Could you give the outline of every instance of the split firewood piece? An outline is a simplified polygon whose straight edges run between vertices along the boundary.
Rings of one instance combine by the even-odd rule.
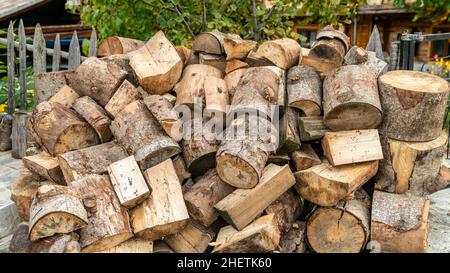
[[[383,154],[377,128],[367,130],[358,130],[334,132],[326,132],[321,142],[326,157],[332,166],[338,166],[346,164],[356,163],[383,159]]]
[[[223,253],[260,253],[271,252],[275,250],[279,244],[280,240],[280,232],[278,228],[276,218],[274,214],[269,214],[259,218],[242,230],[238,231],[231,226],[226,226],[221,228],[217,236],[216,242],[209,244],[215,246],[212,252]]]
[[[141,98],[140,94],[136,88],[128,80],[124,80],[123,82],[115,93],[106,105],[105,109],[110,116],[114,119],[116,115],[130,103]]]
[[[175,48],[171,42],[167,39],[162,31],[158,31],[152,38],[145,43],[145,45],[138,49],[129,53],[130,65],[132,67],[136,74],[140,84],[144,89],[146,91],[151,94],[163,94],[170,91],[178,81],[181,75],[183,68],[183,63]]]
[[[225,182],[235,187],[239,188],[250,189],[256,186],[260,180],[261,174],[266,164],[269,154],[275,151],[277,146],[276,139],[278,132],[270,122],[264,118],[254,116],[250,116],[247,120],[245,116],[240,116],[232,121],[225,131],[225,138],[221,143],[217,152],[216,159],[216,168],[220,178]]]
[[[180,155],[178,155],[174,157],[173,161],[174,167],[178,177],[179,181],[183,184],[185,180],[191,178],[191,174],[187,169],[186,164],[182,156]]]
[[[367,62],[368,58],[368,52],[364,49],[360,47],[356,46],[354,46],[349,49],[344,58],[344,64],[347,65],[358,65]]]
[[[67,184],[70,185],[75,180],[83,176],[93,174],[107,174],[107,169],[109,165],[128,156],[127,152],[115,141],[106,143],[62,154],[57,157],[63,174]]]
[[[15,202],[17,209],[18,215],[22,221],[29,221],[31,203],[37,191],[40,186],[49,184],[50,185],[55,183],[48,181],[43,181],[42,182],[43,178],[33,173],[26,168],[22,168],[20,174],[17,178],[11,185],[11,199]]]
[[[417,196],[425,196],[446,187],[446,183],[439,184],[439,174],[442,161],[447,149],[447,139],[448,137],[446,132],[441,132],[440,136],[432,141],[422,142],[410,142],[400,141],[381,136],[381,142],[385,159],[380,162],[379,173],[377,174],[375,188],[381,190],[396,193],[410,193]]]
[[[98,136],[94,129],[73,111],[65,107],[58,103],[53,103],[43,102],[37,106],[35,111],[29,121],[29,127],[40,146],[46,150],[50,155],[55,156],[62,153],[87,147],[98,144],[99,142]]]
[[[72,232],[68,234],[57,234],[50,237],[43,238],[35,241],[31,241],[28,237],[29,229],[28,223],[22,221],[18,226],[10,242],[9,251],[11,253],[80,253],[80,246],[78,241],[79,237],[77,234]]]
[[[190,173],[194,176],[202,175],[208,170],[215,167],[216,163],[216,153],[218,150],[220,142],[215,136],[213,128],[208,126],[208,123],[204,123],[201,118],[195,118],[185,123],[187,128],[189,128],[185,135],[190,137],[187,139],[183,139],[181,144],[183,152],[183,158]]]
[[[302,57],[300,44],[296,41],[292,39],[288,38],[279,39],[267,41],[260,45],[256,53],[261,56],[267,59],[273,63],[280,68],[284,69],[288,69],[300,63]]]
[[[80,97],[72,88],[67,85],[64,85],[64,86],[60,88],[58,92],[49,99],[48,102],[53,103],[57,102],[64,106],[68,108],[72,107],[72,106],[76,100]]]
[[[368,51],[368,60],[362,64],[364,65],[375,73],[377,79],[382,75],[388,72],[388,63],[376,57],[376,53],[371,51]]]
[[[156,240],[158,241],[153,241],[153,253],[175,253],[165,242],[161,240]]]
[[[221,78],[223,77],[223,72],[216,68],[208,65],[198,64],[191,64],[186,67],[183,72],[183,75],[180,81],[175,85],[174,89],[177,95],[176,106],[181,105],[186,105],[193,109],[194,107],[196,97],[204,98],[205,88],[204,90],[205,81],[211,79],[212,77]]]
[[[225,120],[225,116],[227,112],[227,108],[229,104],[229,94],[227,88],[226,82],[222,79],[213,77],[208,79],[205,83],[207,83],[204,87],[206,107],[205,108],[206,112],[213,118]]]
[[[292,225],[297,219],[300,215],[303,209],[303,200],[293,189],[289,189],[267,207],[264,211],[267,214],[273,213],[276,216],[279,230],[284,233],[289,231]]]
[[[127,75],[126,71],[122,69],[119,65],[99,59],[95,57],[90,57],[82,63],[75,71],[75,73],[68,75],[68,85],[76,91],[81,96],[88,96],[95,100],[99,104],[104,107],[108,102]]]
[[[110,141],[112,137],[112,134],[109,127],[111,121],[104,109],[95,102],[94,100],[87,96],[83,96],[75,101],[72,107],[75,111],[79,114],[94,128],[98,135],[101,143],[104,143]]]
[[[378,172],[378,161],[367,162],[333,167],[327,162],[317,165],[305,170],[296,172],[295,177],[297,182],[295,188],[301,197],[315,204],[322,206],[334,206],[351,195]]]
[[[312,167],[316,165],[320,165],[321,164],[321,160],[320,159],[312,147],[311,144],[306,143],[302,143],[301,147],[300,145],[300,150],[294,152],[290,154],[290,157],[293,163],[294,168],[296,171],[300,171],[305,170]]]
[[[178,178],[171,159],[167,159],[161,163],[144,171],[144,176],[149,186],[152,190],[150,197],[131,211],[131,220],[134,232],[136,236],[150,240],[155,240],[160,239],[168,235],[177,233],[184,229],[187,224],[189,217],[187,209],[183,199],[181,184]]]
[[[225,55],[207,54],[209,53],[200,52],[199,55],[199,63],[202,64],[212,66],[218,69],[223,73],[225,73],[226,69],[226,65],[227,63]]]
[[[133,237],[133,233],[130,225],[129,216],[126,208],[121,206],[119,201],[111,185],[111,181],[107,175],[98,175],[94,174],[79,178],[70,185],[81,193],[83,202],[89,215],[89,224],[80,231],[80,243],[82,248],[82,252],[96,252],[106,250],[112,248]]]
[[[298,124],[300,114],[298,110],[290,107],[289,106],[280,121],[280,142],[276,153],[285,154],[291,153],[300,149],[301,145],[299,133],[299,128]]]
[[[224,41],[224,50],[227,56],[227,60],[234,60],[232,59],[242,60],[246,58],[250,51],[251,51],[256,47],[257,43],[256,41],[250,40],[235,39],[229,38],[225,38]]]
[[[242,68],[233,71],[227,74],[224,79],[226,83],[230,101],[232,101],[232,99],[233,97],[239,82],[242,76],[245,72],[248,69],[244,68]]]
[[[163,240],[177,253],[204,253],[208,247],[210,242],[215,238],[215,233],[210,229],[206,228],[192,220],[189,220],[185,228],[178,233],[166,236]]]
[[[85,227],[88,223],[88,216],[83,204],[81,195],[74,189],[69,187],[57,185],[41,185],[38,189],[31,205],[29,225],[30,226],[29,237],[32,241],[42,238],[51,236],[58,233],[67,233]]]
[[[61,185],[66,185],[66,183],[57,158],[56,157],[52,157],[44,151],[35,155],[29,156],[25,156],[22,160],[24,167],[37,174],[42,177]]]
[[[250,67],[269,66],[275,65],[271,61],[264,57],[260,55],[256,52],[253,50],[251,50],[247,56],[245,60],[245,62],[249,64]]]
[[[119,113],[111,124],[111,131],[121,145],[123,145],[130,155],[134,155],[135,158],[142,170],[144,170],[161,162],[181,152],[179,145],[171,138],[167,135],[142,101],[134,101],[128,105]]]
[[[442,127],[449,89],[449,84],[440,77],[426,73],[414,71],[391,71],[379,77],[379,90],[384,112],[384,118],[380,128],[380,133],[390,138],[405,141],[430,141],[439,137]]]
[[[191,54],[191,50],[187,48],[184,46],[176,46],[175,48],[183,63],[183,64],[187,64],[186,63],[189,58]]]
[[[316,38],[316,40],[308,55],[308,58],[313,61],[307,64],[312,66],[319,71],[325,74],[328,74],[343,64],[344,58],[346,53],[349,48],[350,41],[349,37],[342,32],[334,29],[332,26],[327,26],[320,30]]]
[[[138,40],[127,38],[116,36],[107,36],[102,42],[99,46],[97,52],[97,56],[102,57],[117,54],[125,54],[138,49],[143,46],[144,46],[145,42]]]
[[[128,55],[126,54],[114,54],[116,55],[112,55],[105,57],[101,58],[100,60],[107,62],[108,64],[111,63],[115,65],[117,65],[127,73],[126,77],[124,78],[127,80],[135,86],[139,86],[139,82],[136,74],[132,67],[130,65],[130,60]]]
[[[370,216],[370,196],[363,190],[361,189],[355,192],[354,198],[344,201],[339,202],[335,207],[320,207],[314,211],[307,221],[306,234],[309,245],[314,252],[321,253],[358,253],[364,250],[365,245],[368,240],[370,232],[369,228]]]
[[[169,136],[177,142],[181,140],[183,136],[183,126],[182,121],[179,117],[177,112],[173,109],[173,105],[164,97],[160,95],[149,95],[144,98],[143,102],[146,106],[153,116],[158,122],[164,130],[168,136]]]
[[[288,70],[287,83],[288,106],[300,109],[307,116],[318,116],[321,114],[322,106],[322,82],[319,75],[314,68],[306,65],[297,65]]]
[[[270,163],[263,171],[260,183],[251,189],[237,189],[232,193],[223,199],[214,206],[222,217],[230,224],[237,229],[241,230],[245,227],[252,221],[272,203],[291,187],[295,184],[295,179],[288,165],[278,166]]]
[[[292,226],[290,230],[282,234],[280,240],[279,247],[280,253],[305,253],[307,248],[306,237],[306,223],[301,221],[296,221]]]
[[[42,102],[47,101],[53,96],[64,86],[68,84],[68,80],[70,76],[74,74],[74,70],[63,70],[63,71],[35,73],[33,78],[34,82],[35,105],[39,105]]]
[[[184,193],[184,199],[189,213],[191,217],[204,226],[208,227],[212,225],[219,215],[214,208],[217,203],[233,192],[234,188],[221,180],[219,177],[215,168],[208,170],[203,176],[201,176],[197,182]]]
[[[300,137],[301,141],[309,141],[318,140],[322,139],[324,135],[328,130],[325,126],[322,116],[312,116],[310,117],[300,117],[299,122],[299,129]]]
[[[225,73],[228,74],[236,70],[244,68],[248,68],[249,66],[248,64],[244,62],[237,59],[233,59],[226,62],[226,64]]]
[[[128,240],[112,248],[105,250],[97,252],[99,253],[153,253],[153,241],[135,237]]]
[[[243,40],[240,36],[236,34],[229,34],[223,33],[217,30],[214,30],[210,32],[205,32],[198,34],[195,38],[193,42],[192,50],[196,52],[205,52],[211,54],[225,54],[224,45],[224,39],[226,38],[236,40]]]
[[[324,115],[324,122],[326,127],[334,131],[344,130],[367,129],[373,129],[378,127],[382,120],[382,110],[378,93],[377,79],[375,78],[375,74],[363,65],[347,65],[339,68],[325,78],[323,85],[324,93],[323,101]]]
[[[429,202],[428,198],[422,197],[418,197],[402,194],[397,194],[387,193],[379,191],[375,191],[373,197],[371,219],[371,241],[379,243],[379,251],[387,253],[422,253],[427,252],[428,219],[429,209]]]
[[[151,189],[148,187],[136,161],[133,156],[131,156],[115,162],[108,166],[108,173],[110,177],[112,185],[121,205],[129,209],[134,207],[139,204],[143,202],[150,194]]]

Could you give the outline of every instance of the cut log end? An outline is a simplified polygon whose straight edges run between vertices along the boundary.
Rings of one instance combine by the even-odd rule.
[[[249,163],[241,158],[237,156],[230,154],[224,153],[217,157],[217,171],[222,180],[231,185],[235,187],[240,188],[247,189],[255,187],[259,180],[259,175]]]
[[[81,228],[86,225],[86,221],[72,214],[61,212],[56,212],[58,213],[53,213],[41,219],[33,225],[31,231],[29,235],[30,240],[34,241],[40,238],[49,237],[55,234],[61,234],[70,232],[77,229]]]
[[[301,110],[307,116],[319,116],[321,113],[321,107],[316,103],[312,101],[302,100],[304,101],[297,101],[289,104],[290,107],[293,107]]]
[[[338,106],[326,114],[324,118],[324,123],[326,127],[334,131],[346,130],[365,129],[372,129],[377,128],[380,124],[382,120],[382,114],[380,110],[376,107],[370,104],[360,103],[346,103]]]

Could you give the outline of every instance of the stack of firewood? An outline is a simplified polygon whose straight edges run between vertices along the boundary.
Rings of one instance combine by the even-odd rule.
[[[448,90],[448,83],[437,77],[419,72],[403,71],[386,72],[388,64],[360,47],[351,47],[347,35],[330,27],[320,30],[312,49],[302,49],[298,42],[288,38],[268,41],[258,46],[256,42],[216,31],[198,34],[191,49],[174,47],[161,31],[145,42],[119,37],[109,37],[101,44],[96,57],[87,58],[75,71],[56,72],[63,81],[45,90],[45,100],[38,105],[27,124],[35,146],[23,160],[24,169],[12,188],[12,197],[23,221],[12,239],[10,250],[16,252],[360,252],[370,248],[384,252],[426,252],[428,201],[425,196],[449,184],[439,174],[447,137],[442,128]],[[243,127],[245,132],[259,132],[256,138],[247,133],[241,138],[215,138],[218,130],[226,136]],[[182,111],[204,108],[204,115]],[[259,113],[256,123],[251,122],[252,113]],[[210,121],[223,125],[214,131]],[[52,79],[55,73],[46,73],[45,77]],[[241,112],[246,115],[229,116]]]

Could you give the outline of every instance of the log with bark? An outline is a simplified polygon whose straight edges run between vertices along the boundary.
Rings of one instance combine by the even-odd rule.
[[[380,133],[390,138],[405,141],[430,141],[439,137],[443,125],[444,113],[447,103],[449,84],[444,80],[434,75],[426,73],[414,71],[391,71],[381,76],[378,80],[380,96],[384,113],[384,118],[380,128]]]
[[[94,128],[97,133],[99,137],[100,142],[103,143],[110,141],[112,139],[112,135],[111,131],[109,127],[111,121],[104,109],[100,106],[92,99],[88,96],[84,96],[77,99],[71,107],[79,114]]]
[[[325,134],[328,130],[325,126],[322,116],[313,116],[309,117],[300,117],[299,124],[299,132],[301,141],[309,141],[318,140],[322,139]]]
[[[306,234],[308,244],[314,252],[323,253],[358,253],[364,250],[365,245],[368,240],[370,233],[369,229],[370,213],[370,206],[371,202],[369,196],[363,189],[356,191],[354,197],[348,200],[340,202],[332,207],[320,207],[314,211],[307,221]]]
[[[362,64],[374,72],[377,78],[384,74],[388,71],[388,64],[384,61],[376,57],[376,53],[371,51],[368,51],[368,60]]]
[[[199,63],[202,64],[212,66],[218,69],[223,73],[225,73],[226,69],[226,65],[227,63],[225,55],[207,54],[209,53],[200,52],[199,55]]]
[[[210,244],[214,246],[213,252],[222,253],[260,253],[271,252],[275,250],[279,244],[280,240],[280,232],[278,229],[276,217],[273,213],[259,218],[242,230],[238,231],[231,226],[226,226],[220,229],[215,242]]]
[[[322,206],[332,206],[337,205],[340,201],[349,197],[358,189],[377,173],[378,167],[378,161],[370,161],[368,162],[345,165],[336,167],[332,167],[329,163],[325,162],[305,170],[296,172],[295,177],[297,182],[295,188],[300,195],[305,199],[315,204]]]
[[[3,112],[0,116],[0,151],[7,151],[11,149],[12,145],[11,135],[12,131],[13,116],[8,114],[3,114]]]
[[[139,81],[135,72],[131,66],[130,64],[130,60],[128,54],[114,54],[116,55],[112,55],[105,57],[101,58],[100,60],[116,65],[117,65],[123,70],[127,72],[127,74],[125,78],[127,80],[135,86],[139,86]]]
[[[377,129],[370,129],[368,130],[358,130],[334,132],[326,132],[321,142],[326,157],[332,166],[338,166],[342,165],[384,159],[379,136]]]
[[[25,156],[22,160],[24,167],[37,174],[42,177],[61,185],[66,185],[66,182],[64,178],[63,174],[59,165],[58,158],[50,156],[47,152],[44,151],[37,154],[30,156]]]
[[[432,141],[422,142],[410,142],[400,141],[381,136],[381,142],[385,159],[380,162],[379,171],[376,178],[375,188],[381,190],[396,193],[408,193],[418,196],[424,196],[445,188],[447,185],[439,175],[443,157],[446,153],[447,147],[447,133],[441,132],[440,136]]]
[[[142,101],[134,101],[125,107],[116,117],[110,127],[113,134],[120,144],[122,144],[130,155],[134,155],[142,170],[144,170],[161,162],[181,152],[179,145],[167,135]]]
[[[228,60],[238,59],[239,60],[243,60],[246,58],[250,51],[251,51],[256,47],[257,43],[256,41],[248,40],[237,39],[229,38],[225,38],[224,41],[224,50],[227,57],[225,58]]]
[[[181,184],[178,178],[171,159],[168,159],[163,162],[153,167],[149,168],[144,172],[144,176],[149,186],[152,190],[150,197],[131,211],[131,220],[134,232],[136,236],[151,240],[156,240],[168,235],[177,233],[184,229],[187,224],[189,217],[187,209],[183,199]]]
[[[65,71],[49,72],[43,72],[34,74],[34,84],[35,104],[36,106],[43,102],[48,100],[60,90],[64,85],[68,84],[70,77],[74,74],[74,70],[63,70]]]
[[[379,191],[375,191],[373,197],[371,219],[371,241],[377,242],[380,251],[386,253],[418,253],[427,251],[428,218],[429,210],[429,202],[428,198],[418,197],[402,194],[397,194],[387,193]]]
[[[145,45],[138,49],[129,53],[130,65],[132,67],[136,74],[140,84],[144,89],[146,91],[151,94],[163,94],[170,91],[178,81],[181,75],[183,68],[183,63],[175,48],[169,40],[167,39],[162,31],[158,31],[152,38],[145,43]]]
[[[280,138],[278,147],[277,152],[279,154],[287,154],[291,153],[300,149],[301,145],[298,122],[300,115],[298,110],[290,107],[289,106],[280,121]]]
[[[348,65],[339,68],[325,78],[323,85],[324,93],[323,101],[324,115],[324,122],[326,127],[334,131],[344,130],[367,129],[377,128],[382,120],[382,110],[378,93],[377,80],[374,73],[366,67],[362,65]]]
[[[345,56],[344,60],[344,64],[347,65],[358,65],[367,62],[368,58],[368,52],[364,49],[360,47],[356,46],[353,46],[353,47],[349,49]]]
[[[119,201],[111,185],[111,181],[107,175],[98,175],[95,174],[83,177],[73,182],[71,186],[79,191],[82,196],[83,203],[88,213],[88,225],[80,230],[80,243],[82,248],[82,252],[96,252],[106,250],[112,248],[133,237],[133,233],[130,225],[129,216],[126,208],[121,206]]]
[[[443,238],[448,238],[450,231],[450,189],[448,188],[435,193],[434,193],[429,196],[430,202],[429,215],[428,222],[429,226],[428,235],[428,246],[427,253],[450,253],[450,244],[449,240],[443,240]]]
[[[114,162],[108,166],[108,173],[110,177],[112,185],[121,205],[129,209],[134,207],[143,202],[150,194],[151,189],[148,187],[136,161],[133,156],[131,156]]]
[[[264,57],[260,55],[256,52],[253,50],[251,51],[250,51],[245,60],[245,62],[249,64],[250,67],[269,66],[275,65],[271,61]]]
[[[296,171],[300,171],[305,170],[312,167],[316,165],[320,165],[321,164],[321,160],[320,159],[312,147],[311,144],[306,143],[302,143],[301,147],[300,145],[300,150],[296,151],[290,154],[290,157],[293,164],[293,169]]]
[[[88,215],[83,205],[82,197],[77,190],[69,187],[57,185],[41,185],[38,189],[31,205],[30,212],[30,217],[29,224],[30,228],[29,233],[29,239],[33,241],[42,238],[51,236],[55,234],[68,233],[84,227],[88,224]]]
[[[279,247],[280,253],[305,253],[307,248],[306,237],[306,223],[302,221],[296,221],[292,226],[290,230],[282,234],[280,240]]]
[[[284,193],[267,207],[264,211],[267,214],[273,213],[277,219],[278,227],[281,232],[288,232],[293,224],[299,217],[302,212],[303,208],[303,201],[301,197],[291,188]]]
[[[197,182],[184,193],[184,199],[190,216],[199,223],[206,227],[211,226],[216,219],[220,216],[214,208],[217,203],[233,192],[234,188],[221,180],[218,175],[216,169],[213,168],[208,171],[196,181]]]
[[[90,57],[82,63],[75,71],[76,72],[67,75],[68,79],[68,85],[76,91],[81,96],[89,96],[99,104],[104,107],[108,102],[127,75],[127,72],[118,65],[114,63],[105,61],[94,57]]]
[[[166,236],[163,240],[177,253],[202,253],[206,251],[208,247],[210,242],[215,238],[215,233],[210,229],[204,227],[200,224],[192,220],[189,220],[185,228],[178,233]]]
[[[53,103],[43,102],[37,106],[35,111],[31,117],[29,123],[29,129],[32,133],[37,143],[52,156],[55,156],[62,153],[87,147],[98,144],[99,142],[98,136],[94,129],[73,111],[57,103]]]
[[[11,155],[13,158],[20,159],[26,155],[26,151],[28,147],[30,135],[27,132],[26,126],[29,119],[31,113],[25,110],[16,110],[14,113],[14,117],[12,126],[11,137],[12,142],[11,149]]]
[[[287,77],[287,83],[288,105],[299,109],[303,111],[304,115],[309,116],[318,116],[321,114],[322,106],[322,82],[319,75],[314,68],[304,65],[298,65],[289,69]]]
[[[274,64],[280,68],[284,69],[288,69],[296,65],[300,62],[302,57],[300,44],[296,41],[292,39],[288,38],[283,38],[281,39],[271,40],[265,42],[258,47],[257,54],[267,59]]]
[[[278,166],[270,163],[263,171],[260,183],[251,189],[237,189],[232,193],[217,203],[214,207],[223,218],[236,229],[241,230],[245,227],[252,221],[272,203],[295,184],[295,179],[288,165]]]
[[[68,108],[72,107],[72,106],[76,100],[80,97],[77,92],[70,87],[71,86],[65,85],[58,90],[56,94],[51,97],[48,101],[48,102],[52,103],[56,102]]]
[[[138,40],[127,38],[116,36],[107,36],[100,44],[97,50],[97,56],[101,57],[118,54],[125,54],[138,49],[143,46],[144,46],[145,42]]]
[[[58,160],[67,185],[71,185],[73,181],[81,177],[92,174],[107,174],[107,169],[109,165],[128,156],[127,152],[115,141],[106,143],[61,154],[58,156]]]
[[[224,43],[225,38],[236,40],[242,40],[241,36],[234,34],[229,34],[223,33],[217,30],[214,30],[210,32],[202,32],[196,36],[193,42],[192,50],[196,52],[205,52],[211,54],[225,54]]]
[[[141,96],[137,89],[127,80],[124,80],[123,82],[108,102],[105,107],[106,112],[114,119],[120,111],[126,107],[130,103],[141,98]]]

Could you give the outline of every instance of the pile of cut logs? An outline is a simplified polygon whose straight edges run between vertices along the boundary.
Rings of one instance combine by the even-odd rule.
[[[287,38],[267,41],[258,46],[256,42],[216,31],[201,33],[194,39],[192,50],[175,46],[159,31],[147,42],[118,37],[109,37],[99,46],[98,57],[90,57],[73,71],[49,72],[42,75],[49,83],[36,94],[40,102],[28,120],[29,146],[21,175],[12,186],[12,196],[23,222],[14,235],[10,247],[11,252],[357,252],[367,251],[396,252],[426,252],[427,241],[428,195],[445,187],[450,182],[439,174],[448,139],[442,128],[449,87],[447,82],[433,75],[410,71],[387,71],[387,63],[362,48],[350,46],[348,36],[330,27],[326,27],[319,32],[312,49],[302,49],[297,41]],[[211,138],[210,120],[228,120],[221,129],[225,134],[243,126],[250,132],[249,109],[258,110],[257,132],[266,132],[258,138],[228,139]],[[195,109],[200,104],[208,116],[180,115],[176,108]],[[230,119],[228,113],[242,111],[247,113]],[[279,124],[279,130],[267,130],[274,122]],[[269,109],[278,109],[281,114],[275,117]]]

